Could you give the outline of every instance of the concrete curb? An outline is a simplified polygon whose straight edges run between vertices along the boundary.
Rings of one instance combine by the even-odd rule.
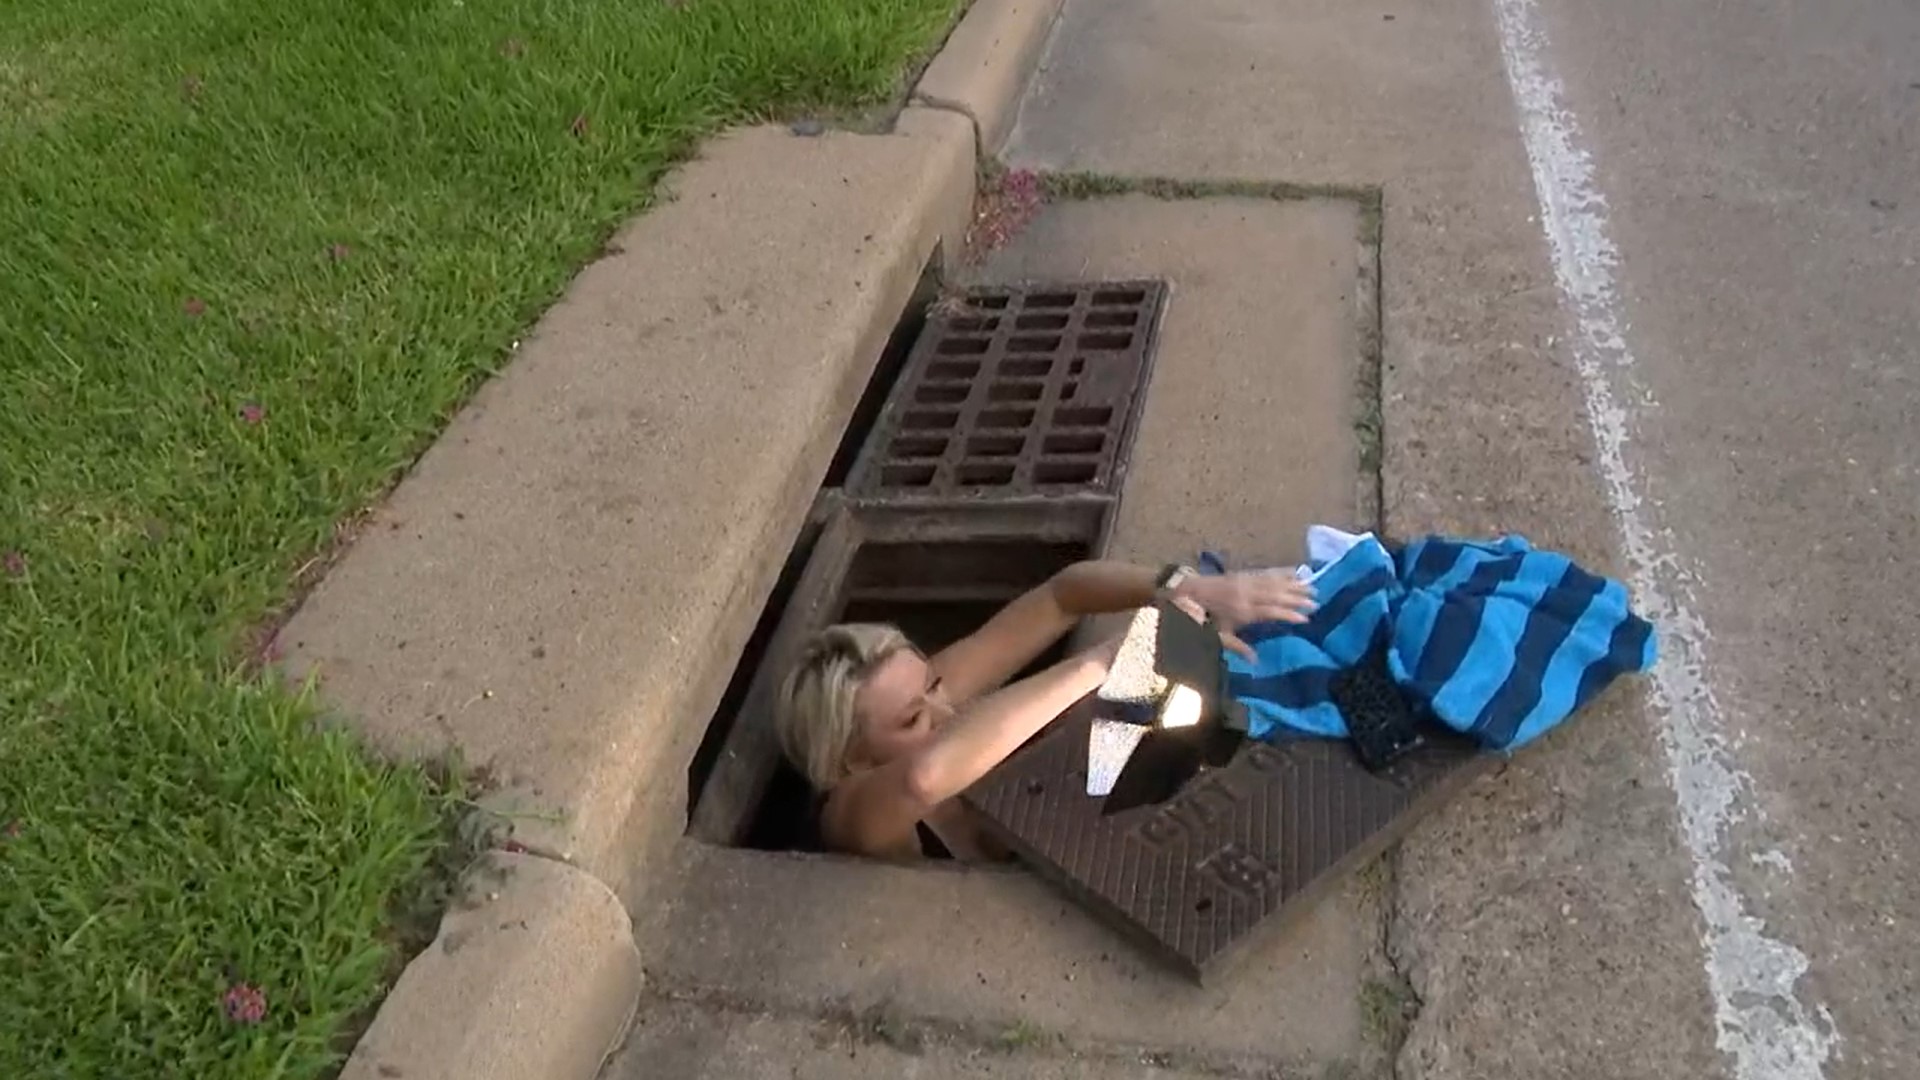
[[[465,876],[453,908],[443,919],[435,940],[407,969],[344,1069],[340,1080],[389,1080],[396,1077],[489,1077],[562,1078],[593,1076],[625,1036],[644,981],[628,913],[605,883],[582,871],[536,856],[494,853],[478,860]],[[465,1017],[477,1022],[449,1023],[449,1017]]]
[[[628,909],[645,903],[657,867],[684,826],[684,762],[691,756],[888,336],[931,262],[959,256],[973,211],[976,149],[1001,144],[1061,0],[977,0],[889,134],[802,137],[774,125],[723,134],[663,185],[673,198],[631,222],[525,339],[513,364],[477,393],[392,495],[279,636],[290,679],[314,678],[326,703],[385,752],[412,757],[457,750],[504,782],[487,800],[528,854],[492,853],[474,866],[432,945],[408,966],[344,1068],[342,1080],[590,1080],[620,1040],[637,1007],[643,976]]]
[[[1034,71],[1065,0],[976,0],[940,52],[923,74],[911,98],[916,104],[959,112],[973,121],[979,136],[979,155],[984,158],[997,154],[1014,127],[1025,86]]]
[[[406,477],[280,636],[292,678],[315,677],[324,701],[383,752],[435,757],[455,749],[502,785],[482,799],[532,859],[585,881],[632,885],[612,906],[644,904],[656,876],[643,873],[684,829],[685,770],[892,328],[937,252],[959,252],[973,203],[975,132],[964,116],[910,107],[890,134],[801,137],[772,125],[717,137],[666,183],[673,199],[630,223],[524,340],[514,362],[478,393]],[[505,942],[457,965],[436,945],[410,965],[350,1061],[347,1075],[432,1080],[587,1080],[600,1068],[611,1016],[632,1012],[638,980],[565,977]],[[559,937],[581,900],[529,920],[526,938]],[[553,955],[611,972],[606,940]],[[572,1052],[550,1046],[554,1031],[566,1033]]]

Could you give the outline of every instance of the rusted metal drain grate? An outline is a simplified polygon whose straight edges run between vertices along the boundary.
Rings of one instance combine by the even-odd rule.
[[[1021,858],[1083,905],[1165,961],[1195,978],[1216,974],[1222,957],[1311,904],[1405,833],[1416,820],[1464,786],[1492,762],[1463,741],[1447,738],[1404,756],[1382,774],[1369,773],[1346,742],[1311,738],[1272,744],[1246,743],[1226,767],[1204,772],[1166,802],[1102,816],[1102,800],[1085,795],[1086,748],[1097,701],[1089,697],[1057,723],[1053,731],[1006,763],[964,796]]]
[[[977,288],[934,309],[849,478],[846,491],[859,498],[965,498],[1076,492],[1117,493],[1125,467],[1166,295],[1166,285],[1155,280]]]

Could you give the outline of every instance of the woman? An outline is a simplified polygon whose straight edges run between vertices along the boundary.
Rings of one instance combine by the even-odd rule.
[[[1311,587],[1284,570],[1204,576],[1174,565],[1159,571],[1110,560],[1076,563],[1004,607],[978,631],[927,657],[891,625],[851,624],[830,627],[810,642],[781,687],[778,734],[789,759],[823,797],[821,836],[829,849],[881,857],[908,857],[945,851],[962,860],[996,857],[956,797],[1103,681],[1119,639],[1104,642],[1011,685],[999,687],[1070,632],[1082,617],[1132,610],[1166,597],[1195,615],[1212,615],[1228,648],[1248,651],[1233,631],[1246,625],[1275,621],[1299,623],[1313,610]]]

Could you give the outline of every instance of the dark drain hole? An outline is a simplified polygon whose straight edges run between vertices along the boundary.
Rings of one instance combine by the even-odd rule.
[[[1030,308],[1067,308],[1073,305],[1075,297],[1070,293],[1046,293],[1030,295],[1026,298],[1025,307]],[[1101,302],[1096,299],[1096,303]]]
[[[1001,378],[1043,378],[1051,369],[1052,361],[1043,359],[1007,358],[998,365],[997,372]]]
[[[1056,409],[1053,415],[1057,425],[1065,427],[1098,427],[1106,425],[1112,417],[1113,411],[1111,407],[1072,407]]]
[[[921,436],[908,436],[895,439],[891,445],[891,452],[894,456],[902,458],[937,458],[943,455],[947,446],[947,441],[944,437]]]
[[[1142,303],[1145,298],[1145,293],[1138,290],[1105,290],[1095,292],[1092,303],[1097,306],[1124,305],[1136,305]]]
[[[948,325],[954,330],[964,332],[991,332],[998,328],[999,322],[998,318],[978,317],[956,318],[949,321]],[[1090,318],[1089,325],[1108,325],[1094,323]]]
[[[1063,342],[1060,335],[1047,336],[1041,335],[1022,335],[1009,338],[1006,349],[1010,352],[1051,352],[1057,350]],[[1090,335],[1081,337],[1084,343]],[[980,351],[985,351],[983,347]]]
[[[952,385],[928,383],[916,388],[914,396],[916,401],[925,404],[957,404],[966,400],[971,388],[966,384]]]
[[[1062,314],[1027,314],[1016,317],[1014,324],[1016,329],[1031,330],[1055,330],[1064,329],[1069,321],[1069,316]]]
[[[990,385],[988,398],[994,401],[1038,401],[1044,390],[1044,384],[1024,382],[1001,382]]]
[[[949,338],[940,343],[937,351],[942,354],[951,355],[981,354],[986,352],[990,345],[990,338]]]
[[[890,465],[880,470],[880,474],[891,487],[924,487],[932,483],[935,466],[929,465]]]
[[[966,442],[966,452],[967,456],[988,457],[1017,457],[1021,452],[1025,443],[1025,437],[1017,435],[976,436]]]
[[[972,541],[871,543],[863,545],[854,555],[840,591],[845,601],[820,623],[845,621],[886,622],[896,625],[921,649],[934,653],[983,625],[1000,607],[1072,563],[1090,556],[1090,544],[998,538]],[[753,808],[742,846],[764,850],[820,851],[816,803],[807,782],[778,757],[773,774],[757,806]],[[729,728],[762,659],[767,643],[763,638],[742,657],[729,691],[731,709],[717,714],[712,727]],[[1062,641],[1015,678],[1041,670],[1065,656],[1066,643]],[[765,621],[773,625],[793,594],[789,591],[775,596],[781,607],[769,609]]]
[[[1035,415],[1034,409],[992,409],[982,411],[979,415],[978,426],[982,428],[1023,428],[1031,424]]]
[[[1085,318],[1086,325],[1090,327],[1103,328],[1130,328],[1138,322],[1138,315],[1136,311],[1121,310],[1117,311],[1091,311]]]
[[[949,429],[955,426],[959,417],[959,412],[922,410],[907,411],[902,420],[902,427],[908,429]]]
[[[1012,481],[1015,469],[1014,465],[968,462],[960,465],[957,470],[957,480],[961,485],[970,486],[1004,485]]]
[[[1105,440],[1104,434],[1097,432],[1072,432],[1047,435],[1043,441],[1043,452],[1047,454],[1098,454],[1102,448]]]
[[[1006,309],[1010,299],[1005,296],[974,296],[966,299],[967,306],[977,309],[992,310],[996,311]]]
[[[980,363],[976,361],[948,361],[934,361],[928,367],[929,377],[938,379],[969,380],[977,376],[980,370]]]
[[[1042,461],[1035,465],[1035,483],[1045,485],[1091,483],[1098,476],[1098,464],[1090,462],[1072,462]]]
[[[1078,348],[1100,351],[1114,351],[1127,349],[1133,343],[1133,335],[1125,333],[1108,333],[1085,333],[1078,338]]]
[[[1194,903],[1194,910],[1198,913],[1205,913],[1211,910],[1213,906],[1213,900],[1209,897],[1202,897]]]

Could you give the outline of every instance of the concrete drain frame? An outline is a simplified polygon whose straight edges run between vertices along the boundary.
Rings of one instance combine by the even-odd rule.
[[[697,841],[737,847],[808,849],[804,843],[763,842],[768,798],[787,768],[770,720],[779,681],[811,634],[837,621],[892,620],[930,652],[1072,560],[1105,554],[1150,378],[1157,331],[1169,290],[1163,281],[979,287],[933,305],[840,488],[823,488],[795,551],[803,559],[765,639],[739,697],[714,722],[729,725],[689,813],[688,835]],[[1107,816],[1084,791],[1086,742],[1097,704],[1089,697],[961,797],[1022,862],[1146,953],[1195,981],[1215,979],[1403,836],[1421,817],[1483,773],[1494,759],[1443,733],[1381,774],[1369,772],[1346,741],[1308,739],[1243,745],[1225,767],[1206,770],[1168,801]],[[965,629],[932,609],[969,615]]]

